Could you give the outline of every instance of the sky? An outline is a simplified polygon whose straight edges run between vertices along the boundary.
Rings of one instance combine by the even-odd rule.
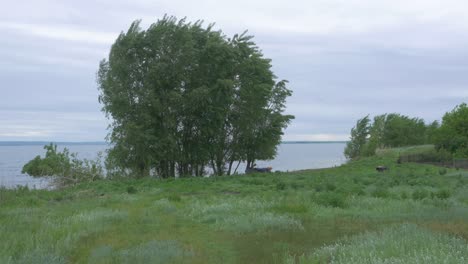
[[[248,30],[266,57],[271,58],[274,72],[280,79],[287,79],[293,94],[288,100],[286,113],[295,115],[295,119],[286,130],[283,140],[317,140],[322,141],[347,140],[351,128],[359,117],[395,112],[421,118],[429,122],[442,119],[443,114],[468,99],[468,1],[438,0],[291,0],[287,1],[267,0],[238,0],[234,1],[206,0],[191,1],[171,0],[79,0],[17,0],[3,2],[0,11],[0,141],[105,141],[109,121],[101,111],[98,96],[96,77],[99,61],[107,57],[112,44],[121,31],[127,30],[132,21],[142,18],[142,27],[146,28],[166,14],[195,21],[200,19],[214,24],[228,36]]]

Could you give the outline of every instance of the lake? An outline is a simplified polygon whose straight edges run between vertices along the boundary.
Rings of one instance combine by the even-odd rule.
[[[325,143],[284,143],[279,146],[277,157],[273,160],[256,162],[258,167],[265,167],[269,166],[273,167],[273,171],[290,171],[308,169],[325,168],[342,164],[347,161],[343,155],[345,143],[339,142]],[[42,143],[19,143],[13,144],[6,142],[0,143],[0,186],[13,187],[20,185],[26,185],[32,188],[45,188],[49,182],[45,179],[34,178],[21,173],[23,165],[36,156],[46,154]],[[100,143],[87,144],[67,143],[58,143],[59,149],[67,148],[72,152],[76,152],[80,158],[94,159],[100,151],[105,152],[108,145]],[[238,171],[241,172],[245,169],[241,164]]]

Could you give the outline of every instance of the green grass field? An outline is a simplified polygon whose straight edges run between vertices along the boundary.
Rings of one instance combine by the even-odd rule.
[[[336,168],[295,172],[223,177],[163,180],[102,181],[61,190],[28,190],[24,188],[13,190],[0,189],[0,263],[268,263],[468,263],[468,171],[441,168],[418,164],[396,164],[397,153],[419,150],[413,147],[379,152],[378,156],[353,162]],[[389,171],[380,174],[374,170],[377,165],[389,166]]]

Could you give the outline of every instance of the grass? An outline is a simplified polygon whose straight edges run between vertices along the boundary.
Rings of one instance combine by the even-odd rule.
[[[434,233],[411,224],[404,224],[384,228],[383,230],[374,232],[368,232],[341,240],[334,244],[323,247],[310,255],[302,255],[298,257],[288,256],[285,261],[287,263],[307,263],[354,263],[358,264],[391,263],[466,263],[468,256],[467,252],[468,248],[465,240],[444,234]]]
[[[0,232],[2,239],[0,246],[0,263],[466,263],[468,258],[468,171],[449,169],[441,173],[438,167],[411,163],[397,164],[398,153],[406,151],[417,152],[419,147],[401,149],[380,151],[378,156],[360,160],[335,168],[294,172],[222,177],[161,180],[147,179],[140,180],[102,181],[59,190],[0,189]],[[374,170],[377,165],[389,166],[389,171],[380,174]],[[427,150],[429,146],[422,146],[421,150]]]

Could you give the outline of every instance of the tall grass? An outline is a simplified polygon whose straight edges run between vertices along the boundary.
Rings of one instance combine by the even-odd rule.
[[[351,264],[398,263],[406,264],[415,263],[467,263],[468,259],[468,244],[462,239],[444,234],[435,233],[410,224],[404,224],[386,228],[377,232],[369,232],[344,239],[334,244],[322,247],[312,254],[298,256],[297,259],[299,264],[314,263],[334,263],[338,264],[343,263]],[[293,256],[288,256],[285,261],[287,263],[295,263],[296,258]]]
[[[0,263],[247,263],[276,263],[300,261],[304,263],[328,262],[349,263],[444,263],[443,258],[455,264],[465,260],[468,235],[468,171],[448,169],[442,174],[436,166],[396,162],[398,152],[387,150],[384,154],[350,163],[336,168],[296,172],[209,178],[158,180],[149,179],[133,180],[102,180],[59,190],[0,189]],[[379,165],[385,165],[390,169],[384,173],[377,173],[374,167]],[[416,147],[404,151],[417,152]]]
[[[99,246],[91,252],[88,263],[107,263],[111,264],[116,263],[132,263],[136,264],[155,263],[177,263],[185,258],[192,256],[193,253],[189,250],[184,249],[177,241],[170,240],[164,241],[153,240],[134,247],[126,249],[115,249],[110,246]]]
[[[222,230],[226,230],[238,233],[257,232],[272,230],[302,230],[303,226],[299,220],[287,215],[270,212],[268,211],[275,205],[274,201],[270,201],[259,198],[255,199],[249,199],[238,197],[233,198],[227,198],[224,202],[212,204],[208,203],[196,202],[190,205],[189,215],[195,219],[202,223],[212,224],[217,229]]]

